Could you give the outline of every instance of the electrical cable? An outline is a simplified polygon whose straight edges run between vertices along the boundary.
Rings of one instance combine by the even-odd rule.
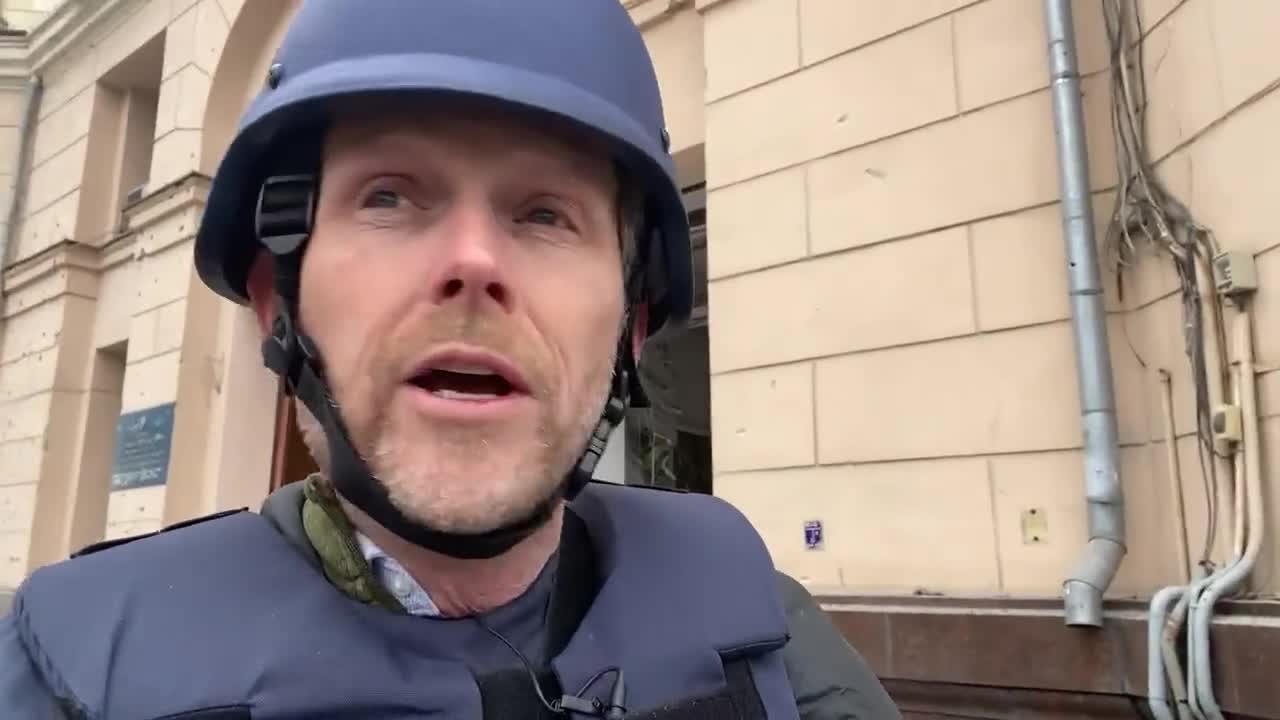
[[[559,699],[548,701],[532,663],[515,645],[480,618],[475,616],[474,621],[505,645],[521,662],[528,674],[540,701],[545,708],[554,714],[563,714],[569,711],[601,717],[607,720],[624,720],[626,711],[625,707],[626,687],[622,669],[616,666],[611,666],[597,672],[586,681],[577,692],[571,695],[562,695]],[[586,700],[583,696],[595,683],[610,673],[617,674],[610,692],[610,699],[608,703],[602,703],[598,699]]]
[[[1220,249],[1212,231],[1196,222],[1186,205],[1176,198],[1154,171],[1148,149],[1146,119],[1147,103],[1142,21],[1130,3],[1104,0],[1103,8],[1110,53],[1111,93],[1111,124],[1115,142],[1118,179],[1115,202],[1105,238],[1122,300],[1124,295],[1124,270],[1132,266],[1139,251],[1139,240],[1170,257],[1177,278],[1181,304],[1184,353],[1188,361],[1194,393],[1197,452],[1206,501],[1206,528],[1198,564],[1209,567],[1219,531],[1218,522],[1219,479],[1215,460],[1227,457],[1214,446],[1212,426],[1211,372],[1217,387],[1225,387],[1228,375],[1222,307],[1216,292],[1202,293],[1199,268],[1207,268]],[[1206,353],[1204,321],[1207,313],[1211,322],[1217,353]]]
[[[536,672],[531,663],[524,654],[512,644],[509,640],[478,617],[474,617],[475,621],[483,628],[509,648],[514,655],[519,659],[529,675],[537,695],[543,706],[551,712],[559,714],[565,712],[558,701],[548,701],[543,690]]]
[[[1148,706],[1157,719],[1173,719],[1167,690],[1172,688],[1179,718],[1222,718],[1214,698],[1209,627],[1215,601],[1225,592],[1238,593],[1242,578],[1254,569],[1253,555],[1241,556],[1241,543],[1245,536],[1256,546],[1258,540],[1251,526],[1262,507],[1256,500],[1256,470],[1244,473],[1254,484],[1234,480],[1234,498],[1219,497],[1219,488],[1233,479],[1219,476],[1219,469],[1237,448],[1220,451],[1215,443],[1212,425],[1212,401],[1229,402],[1225,389],[1230,382],[1224,302],[1217,291],[1212,266],[1222,250],[1211,230],[1197,222],[1190,210],[1168,190],[1155,171],[1148,149],[1146,118],[1147,105],[1143,26],[1133,3],[1104,0],[1102,4],[1110,52],[1111,122],[1116,153],[1117,184],[1115,202],[1105,236],[1105,247],[1113,266],[1122,301],[1124,270],[1133,266],[1140,240],[1172,261],[1180,297],[1184,352],[1188,360],[1195,410],[1196,445],[1206,499],[1205,541],[1193,583],[1162,588],[1153,599],[1149,615]],[[1213,561],[1220,512],[1233,513],[1228,500],[1234,500],[1234,522],[1225,531],[1234,535],[1227,562],[1219,569]],[[1279,78],[1226,111],[1225,115],[1179,140],[1183,147],[1237,112],[1280,88]],[[1238,350],[1243,358],[1242,400],[1233,401],[1250,416],[1254,369],[1250,350]],[[1185,618],[1187,625],[1186,683],[1182,683],[1183,668],[1174,643]],[[1244,452],[1256,454],[1256,438],[1245,441]],[[1167,604],[1178,596],[1178,606],[1165,618]],[[1174,14],[1188,0],[1179,0],[1166,14]]]

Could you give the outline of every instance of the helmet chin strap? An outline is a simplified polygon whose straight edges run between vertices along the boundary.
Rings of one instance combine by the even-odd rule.
[[[557,491],[522,518],[488,531],[477,533],[453,533],[435,529],[409,517],[391,502],[386,486],[378,480],[353,447],[330,388],[324,378],[323,365],[314,341],[299,331],[297,311],[301,261],[309,237],[314,210],[315,182],[311,175],[270,177],[264,184],[259,200],[256,228],[260,242],[274,255],[274,286],[278,311],[271,334],[261,345],[265,365],[285,380],[286,392],[299,398],[321,424],[327,441],[330,461],[329,476],[337,492],[390,532],[420,547],[459,559],[482,559],[500,556],[548,522],[560,499],[572,499],[590,482],[611,433],[623,419],[628,400],[632,366],[628,332],[623,331],[610,396],[581,456]]]

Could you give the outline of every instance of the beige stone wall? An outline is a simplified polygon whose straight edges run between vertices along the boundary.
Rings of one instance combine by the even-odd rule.
[[[203,335],[190,329],[191,241],[203,198],[203,183],[198,177],[202,124],[211,79],[230,25],[216,0],[157,0],[99,3],[76,0],[49,17],[27,40],[32,63],[45,82],[33,143],[30,176],[6,274],[0,364],[0,466],[6,469],[0,485],[0,585],[15,583],[26,571],[92,541],[156,529],[164,518],[166,486],[107,493],[116,419],[120,414],[177,400],[181,383],[199,375],[209,384],[208,363],[182,364],[183,350]],[[174,435],[183,436],[195,403],[182,404]],[[175,442],[175,466],[185,462]]]
[[[870,0],[723,0],[705,9],[713,406],[717,492],[739,505],[764,532],[778,562],[810,584],[856,591],[1055,595],[1086,537],[1079,413],[1069,319],[1042,5],[1014,0],[887,3]],[[1275,4],[1191,0],[1166,17],[1174,3],[1140,2],[1147,36],[1153,151],[1171,184],[1226,247],[1257,251],[1265,284],[1274,240],[1264,199],[1280,189],[1264,158],[1280,159],[1274,139],[1261,128],[1275,124],[1280,92],[1244,109],[1244,99],[1280,76],[1280,65],[1261,29],[1274,22]],[[1179,579],[1175,524],[1161,429],[1159,367],[1173,371],[1189,536],[1203,538],[1205,497],[1195,463],[1192,407],[1171,269],[1157,259],[1143,259],[1122,304],[1109,277],[1107,297],[1130,543],[1112,594],[1144,593]],[[1099,3],[1075,3],[1096,220],[1101,230],[1110,215],[1116,173],[1108,105],[1107,50]],[[1276,302],[1265,291],[1258,299],[1257,341],[1263,364],[1275,353],[1268,321]],[[802,525],[810,519],[825,522],[826,548],[805,550]],[[1271,413],[1271,382],[1263,374],[1264,412]],[[1270,565],[1260,574],[1268,589],[1280,588]],[[1024,534],[1023,518],[1038,518],[1043,527]],[[1264,425],[1272,450],[1277,429]]]
[[[682,184],[707,182],[713,435],[716,492],[741,507],[763,533],[780,566],[815,587],[870,592],[1055,595],[1086,537],[1079,423],[1041,3],[1020,0],[628,0],[656,61]],[[226,0],[115,0],[91,23],[87,0],[70,0],[28,38],[32,61],[46,81],[29,184],[6,278],[0,324],[0,587],[89,541],[152,529],[162,523],[260,501],[269,471],[275,385],[261,367],[253,318],[206,292],[190,273],[191,238],[211,174],[295,4]],[[1280,19],[1272,0],[1143,0],[1151,96],[1150,149],[1169,185],[1226,247],[1257,253],[1262,282],[1255,321],[1267,458],[1280,449],[1279,345],[1274,332],[1280,265],[1268,210],[1280,191],[1280,91],[1251,99],[1280,75],[1267,33]],[[1195,456],[1189,374],[1181,353],[1179,303],[1168,262],[1146,257],[1126,278],[1123,300],[1110,278],[1106,287],[1131,547],[1113,594],[1141,594],[1179,578],[1175,526],[1161,420],[1160,368],[1171,371],[1190,545],[1204,535],[1206,503]],[[120,413],[175,400],[179,410],[168,486],[107,493],[115,421]],[[1098,2],[1076,6],[1097,225],[1104,226],[1114,197],[1115,159],[1107,106],[1106,44]],[[15,143],[21,83],[0,88],[0,153]],[[1280,554],[1269,549],[1258,581],[1268,592],[1280,587]],[[823,520],[827,540],[820,551],[803,548],[803,525]],[[1269,510],[1280,514],[1280,495],[1271,490]]]

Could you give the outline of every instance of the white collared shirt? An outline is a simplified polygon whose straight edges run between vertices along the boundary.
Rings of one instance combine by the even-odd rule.
[[[362,554],[369,565],[376,580],[412,615],[436,617],[440,616],[440,611],[425,590],[396,560],[388,555],[363,533],[356,531],[355,535]]]

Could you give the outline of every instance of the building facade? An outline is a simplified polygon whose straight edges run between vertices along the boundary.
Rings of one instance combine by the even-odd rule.
[[[687,193],[702,289],[693,327],[645,359],[653,408],[633,411],[600,472],[615,481],[675,484],[725,497],[756,523],[780,567],[809,585],[915,718],[966,709],[971,717],[1000,717],[1000,707],[1035,708],[1041,717],[1133,717],[1134,698],[1147,694],[1149,599],[1260,549],[1238,592],[1220,603],[1212,632],[1217,700],[1240,717],[1280,717],[1280,691],[1247,659],[1280,646],[1280,552],[1274,527],[1280,504],[1272,461],[1280,446],[1280,240],[1273,219],[1280,186],[1280,55],[1273,47],[1280,7],[1274,0],[1077,0],[1071,3],[1083,132],[1056,133],[1055,84],[1045,3],[1013,0],[625,0],[657,64],[677,167]],[[192,271],[192,241],[208,185],[243,108],[260,87],[296,0],[0,0],[0,271],[0,588],[94,540],[132,535],[220,509],[258,505],[270,490],[310,469],[290,413],[262,362],[252,314],[211,296]],[[1064,623],[1064,582],[1087,571],[1090,539],[1124,549],[1099,628]],[[1085,141],[1087,214],[1065,223],[1059,137]],[[1102,297],[1100,354],[1081,349],[1089,298]],[[1089,266],[1079,238],[1095,242],[1100,294],[1078,283]],[[1080,391],[1090,366],[1113,392]],[[1114,444],[1095,435],[1097,417],[1115,419]]]

